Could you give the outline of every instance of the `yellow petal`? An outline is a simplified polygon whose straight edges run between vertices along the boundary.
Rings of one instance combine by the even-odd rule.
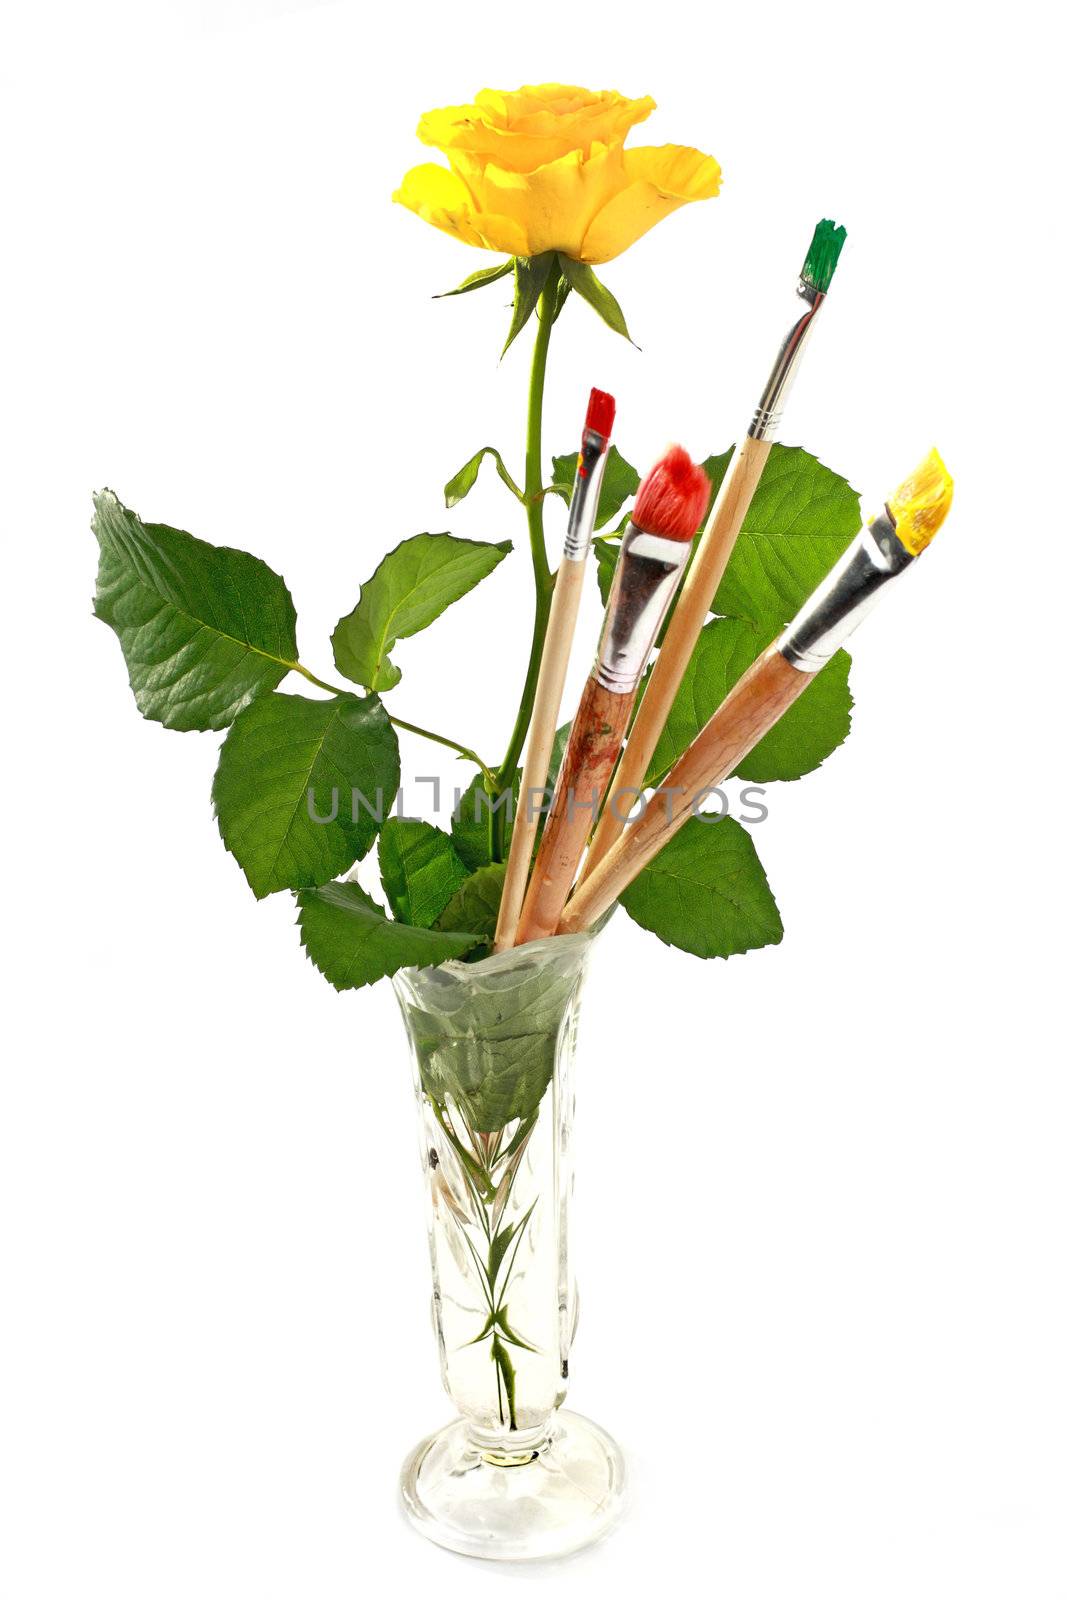
[[[590,156],[594,144],[622,143],[633,125],[645,119],[656,106],[650,97],[632,101],[614,91],[597,93],[572,86],[549,84],[512,91],[482,90],[473,104],[446,107],[426,113],[418,123],[419,139],[450,154],[456,150],[478,155],[504,169],[526,173],[576,150]]]
[[[587,150],[594,142],[607,143],[624,139],[632,127],[647,118],[655,108],[655,101],[649,96],[631,100],[616,91],[592,91],[574,85],[544,84],[511,92],[483,91],[475,101],[503,127],[533,135],[556,136],[564,126],[582,131],[581,146]]]
[[[477,211],[509,218],[525,233],[529,255],[554,249],[576,258],[588,229],[625,180],[622,148],[596,146],[588,160],[577,150],[526,173],[516,173],[458,150],[451,153],[452,164],[472,195]]]
[[[483,89],[472,103],[428,111],[419,124],[419,138],[447,152],[451,170],[427,164],[410,172],[395,197],[433,225],[472,245],[530,256],[554,249],[592,264],[612,259],[677,206],[718,193],[720,172],[715,160],[689,147],[667,146],[625,152],[624,141],[630,129],[649,115],[656,103],[649,97],[633,100],[613,91],[592,91],[579,86],[549,83],[507,91]]]
[[[427,222],[467,244],[509,254],[527,255],[531,253],[526,235],[520,223],[513,218],[483,212],[476,206],[469,189],[457,174],[432,162],[410,169],[392,198]]]
[[[450,142],[475,135],[478,129],[484,125],[484,119],[477,105],[468,104],[438,108],[424,113],[420,119],[417,128],[417,137],[425,144],[442,149],[447,149]]]
[[[640,147],[624,152],[627,177],[640,178],[653,184],[663,193],[678,199],[682,203],[714,197],[720,192],[721,168],[714,158],[692,147],[672,145],[657,147]]]
[[[613,259],[666,216],[684,204],[718,195],[721,171],[715,159],[689,147],[668,145],[660,147],[642,147],[621,153],[626,182],[593,218],[583,237],[578,258],[593,265]]]

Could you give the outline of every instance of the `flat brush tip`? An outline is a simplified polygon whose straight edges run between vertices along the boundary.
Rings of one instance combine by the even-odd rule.
[[[887,503],[887,508],[895,523],[897,535],[913,557],[921,554],[940,529],[951,507],[953,495],[953,481],[938,451],[933,448],[926,458],[898,488]]]
[[[828,291],[847,235],[846,228],[830,219],[823,219],[816,226],[801,272],[801,280],[817,292],[824,294]]]
[[[611,394],[593,387],[590,393],[585,422],[585,428],[596,432],[605,438],[610,438],[612,432],[616,409],[616,402]]]
[[[705,472],[681,446],[673,445],[644,478],[638,490],[632,520],[643,531],[680,542],[688,542],[693,538],[706,513],[711,493],[711,485]]]

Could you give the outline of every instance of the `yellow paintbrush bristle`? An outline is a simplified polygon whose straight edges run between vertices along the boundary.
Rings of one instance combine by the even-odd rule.
[[[927,457],[911,476],[900,485],[888,502],[887,507],[895,522],[897,535],[913,557],[919,555],[938,532],[950,509],[953,496],[953,481],[936,449],[932,449]]]

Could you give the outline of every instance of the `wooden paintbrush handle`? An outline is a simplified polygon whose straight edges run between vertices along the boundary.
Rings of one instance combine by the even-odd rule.
[[[526,888],[538,817],[549,765],[580,601],[586,562],[562,558],[555,581],[518,797],[515,806],[512,835],[495,938],[495,950],[507,950],[514,945],[519,917]]]
[[[764,468],[770,448],[769,441],[746,438],[736,451],[717,495],[710,518],[677,601],[673,615],[596,830],[580,881],[585,881],[622,833],[636,794],[644,791],[645,777],[664,726]]]
[[[611,693],[591,677],[587,682],[574,723],[518,927],[516,944],[554,935],[595,817],[617,758],[635,695]]]
[[[773,643],[742,677],[651,798],[643,814],[629,825],[594,871],[579,886],[559,922],[559,932],[573,932],[589,927],[622,893],[642,869],[699,808],[703,798],[733,772],[737,765],[816,677],[791,666]]]

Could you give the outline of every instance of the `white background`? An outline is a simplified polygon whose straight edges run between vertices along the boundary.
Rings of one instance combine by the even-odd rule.
[[[528,1580],[568,1596],[674,1587],[739,1600],[1018,1600],[1067,1596],[1067,1328],[1062,991],[1062,379],[1063,180],[1054,152],[1057,54],[1038,5],[610,7],[563,4],[365,7],[280,0],[36,0],[6,7],[2,63],[5,746],[6,1059],[0,1132],[0,1590],[5,1600],[325,1600],[391,1590],[452,1596]],[[516,508],[492,477],[450,514],[440,486],[479,444],[494,442],[517,469],[529,334],[500,366],[507,286],[444,303],[430,298],[486,261],[390,204],[425,108],[552,77],[655,95],[661,108],[630,142],[699,144],[723,163],[722,197],[673,216],[602,274],[625,306],[640,354],[573,302],[555,331],[545,434],[552,451],[571,451],[590,381],[617,393],[622,451],[645,466],[669,438],[721,451],[743,427],[781,328],[791,283],[816,218],[843,218],[850,241],[784,430],[855,482],[869,512],[935,440],[958,479],[955,512],[923,568],[856,637],[853,735],[817,775],[775,789],[756,837],[787,927],[779,948],[704,965],[616,919],[592,977],[580,1078],[578,1256],[584,1308],[570,1399],[618,1435],[632,1463],[633,1508],[611,1541],[564,1566],[502,1572],[441,1553],[408,1531],[394,1505],[401,1456],[448,1413],[433,1355],[408,1064],[389,986],[338,998],[302,958],[287,895],[257,905],[218,838],[208,799],[218,737],[174,734],[138,719],[116,640],[91,617],[90,489],[107,483],[144,516],[255,551],[288,578],[307,664],[330,675],[328,635],[386,549],[421,528],[516,540],[516,555],[431,631],[402,646],[394,708],[500,757],[525,663],[530,585]],[[407,768],[465,783],[467,770],[406,739]]]

